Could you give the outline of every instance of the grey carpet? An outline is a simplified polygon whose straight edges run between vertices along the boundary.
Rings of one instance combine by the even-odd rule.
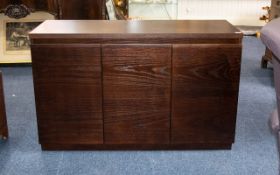
[[[42,152],[38,143],[32,79],[32,72],[30,67],[5,67],[1,68],[4,75],[7,114],[10,133],[10,138],[7,142],[0,141],[0,175],[79,175],[94,174],[98,175],[121,174],[133,174],[184,175],[276,175],[278,171],[278,157],[275,137],[270,132],[267,121],[272,111],[276,105],[274,88],[272,78],[273,74],[271,69],[260,69],[260,59],[264,51],[264,47],[259,39],[252,37],[245,37],[244,43],[238,112],[236,135],[236,141],[231,151],[90,151],[68,152]]]

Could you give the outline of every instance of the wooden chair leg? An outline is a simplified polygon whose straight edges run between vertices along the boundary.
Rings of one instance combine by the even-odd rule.
[[[261,68],[267,68],[268,62],[271,62],[272,61],[272,57],[273,55],[271,51],[267,48],[266,49],[265,54],[262,58],[261,63]]]
[[[261,62],[261,68],[265,68],[266,70],[268,63],[268,62],[265,58],[265,56],[263,56]]]

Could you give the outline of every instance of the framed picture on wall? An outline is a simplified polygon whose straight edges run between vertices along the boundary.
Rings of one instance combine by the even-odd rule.
[[[43,22],[41,21],[5,21],[4,24],[4,29],[5,33],[3,34],[6,35],[2,38],[4,38],[3,45],[4,43],[3,49],[4,47],[4,54],[29,54],[30,46],[30,40],[28,35],[30,31],[31,31],[35,28],[40,24]]]
[[[49,19],[54,19],[54,16],[48,13],[43,12],[41,13],[34,13],[25,18],[19,19],[15,19],[9,18],[3,15],[1,16],[0,14],[0,64],[3,63],[31,63],[30,41],[28,33],[31,31],[43,22],[44,20]]]

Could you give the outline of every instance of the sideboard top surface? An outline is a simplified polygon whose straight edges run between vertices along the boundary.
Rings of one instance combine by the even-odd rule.
[[[131,37],[136,38],[146,37],[159,38],[172,38],[176,37],[193,38],[238,38],[242,38],[241,32],[228,22],[225,20],[166,20],[132,21],[126,21],[88,20],[47,20],[31,32],[30,35],[31,39],[54,38],[52,39],[67,38],[69,37],[74,38],[127,38]]]

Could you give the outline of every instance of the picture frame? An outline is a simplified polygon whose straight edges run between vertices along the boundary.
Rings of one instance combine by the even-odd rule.
[[[13,19],[5,16],[1,14],[0,17],[0,64],[24,63],[31,63],[30,41],[29,38],[28,33],[36,27],[46,19],[54,19],[54,16],[48,13],[44,12],[37,12],[32,14],[25,18],[19,19]]]
[[[4,21],[3,30],[4,31],[3,42],[4,54],[8,55],[9,54],[14,54],[18,55],[29,54],[30,46],[30,40],[28,35],[30,31],[31,31],[43,22],[42,20],[30,20],[24,21]]]

